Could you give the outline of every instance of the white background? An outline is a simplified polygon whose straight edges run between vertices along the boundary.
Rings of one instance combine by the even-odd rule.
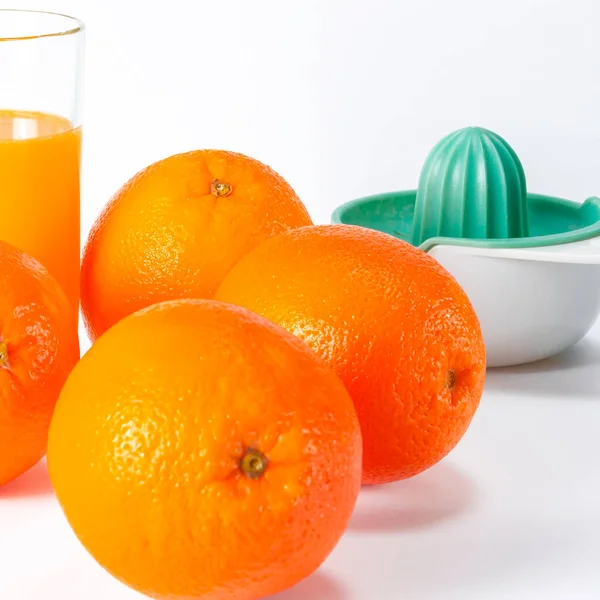
[[[210,147],[241,151],[270,164],[292,183],[317,222],[326,222],[335,205],[361,195],[416,186],[419,169],[429,149],[443,135],[463,125],[482,125],[506,137],[524,162],[530,190],[581,200],[600,191],[600,6],[596,0],[449,0],[207,0],[55,0],[13,0],[12,7],[54,10],[80,16],[88,25],[84,136],[83,228],[85,233],[108,198],[134,171],[175,152]],[[491,373],[480,411],[466,437],[449,459],[423,475],[406,482],[364,491],[348,533],[321,571],[277,600],[505,600],[597,600],[600,596],[600,468],[600,329],[577,348],[564,356],[538,365]],[[131,600],[140,597],[107,576],[78,545],[55,503],[43,465],[0,491],[0,600]]]

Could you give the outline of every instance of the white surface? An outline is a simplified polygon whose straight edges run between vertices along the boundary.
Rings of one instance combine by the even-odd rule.
[[[457,280],[469,297],[479,318],[486,346],[488,367],[500,367],[523,364],[552,356],[569,348],[581,340],[597,319],[600,309],[600,254],[598,245],[599,237],[557,247],[526,249],[505,249],[442,245],[435,246],[429,251]],[[562,252],[552,252],[560,247]]]
[[[112,192],[138,169],[163,156],[193,148],[216,147],[246,152],[272,165],[295,186],[317,222],[325,222],[336,204],[364,194],[415,187],[422,160],[436,141],[451,130],[468,125],[488,126],[508,139],[523,160],[531,191],[582,200],[599,192],[600,120],[600,37],[597,33],[600,6],[596,0],[435,0],[253,0],[126,0],[12,0],[12,6],[59,10],[79,16],[88,24],[88,52],[84,126],[84,232]],[[590,338],[564,358],[490,376],[482,407],[462,444],[442,465],[406,483],[365,491],[348,534],[324,568],[304,585],[277,600],[597,600],[600,596],[600,471],[596,463],[600,452],[600,337]],[[132,600],[137,596],[103,573],[76,543],[51,496],[43,470],[39,469],[0,492],[0,600]]]

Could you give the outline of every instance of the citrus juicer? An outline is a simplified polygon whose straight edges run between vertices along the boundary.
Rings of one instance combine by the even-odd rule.
[[[434,257],[452,273],[469,297],[480,320],[487,350],[488,367],[497,367],[527,363],[554,355],[577,343],[591,328],[600,311],[600,199],[593,197],[582,203],[527,192],[525,172],[517,155],[503,138],[486,129],[470,127],[452,133],[441,140],[427,157],[416,190],[386,193],[355,200],[340,206],[332,216],[332,222],[358,225],[383,231],[419,247]]]

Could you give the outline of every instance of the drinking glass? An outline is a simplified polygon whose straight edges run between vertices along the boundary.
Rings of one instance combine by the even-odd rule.
[[[84,27],[80,20],[64,15],[44,12],[17,10],[0,10],[0,238],[20,248],[41,262],[61,285],[71,305],[75,327],[77,326],[79,301],[81,101],[83,63]]]

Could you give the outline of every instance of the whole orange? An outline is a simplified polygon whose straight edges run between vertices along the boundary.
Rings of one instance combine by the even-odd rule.
[[[119,190],[106,207],[93,227],[83,253],[81,280],[81,298],[84,320],[92,341],[123,317],[156,302],[182,298],[211,298],[223,278],[234,264],[251,249],[272,235],[312,223],[304,206],[288,183],[273,170],[256,160],[237,153],[212,150],[201,150],[176,155],[160,161],[139,172]]]
[[[0,486],[22,474],[38,462],[45,454],[50,421],[55,404],[62,386],[79,356],[77,332],[73,325],[68,301],[61,288],[44,267],[33,258],[5,242],[0,241]]]
[[[351,399],[338,377],[302,342],[284,330],[247,310],[208,300],[182,300],[160,304],[123,319],[99,339],[74,370],[62,391],[51,427],[48,457],[51,480],[70,524],[90,553],[113,575],[139,591],[157,599],[256,600],[289,587],[315,570],[333,549],[347,525],[361,483],[361,432]]]
[[[363,481],[368,484],[388,482],[412,476],[435,464],[454,447],[466,431],[479,404],[485,377],[485,350],[478,320],[466,295],[453,278],[438,262],[423,252],[389,235],[358,227],[340,225],[307,227],[272,238],[243,258],[226,277],[215,297],[249,308],[301,337],[337,372],[353,398],[360,421],[364,446]]]

